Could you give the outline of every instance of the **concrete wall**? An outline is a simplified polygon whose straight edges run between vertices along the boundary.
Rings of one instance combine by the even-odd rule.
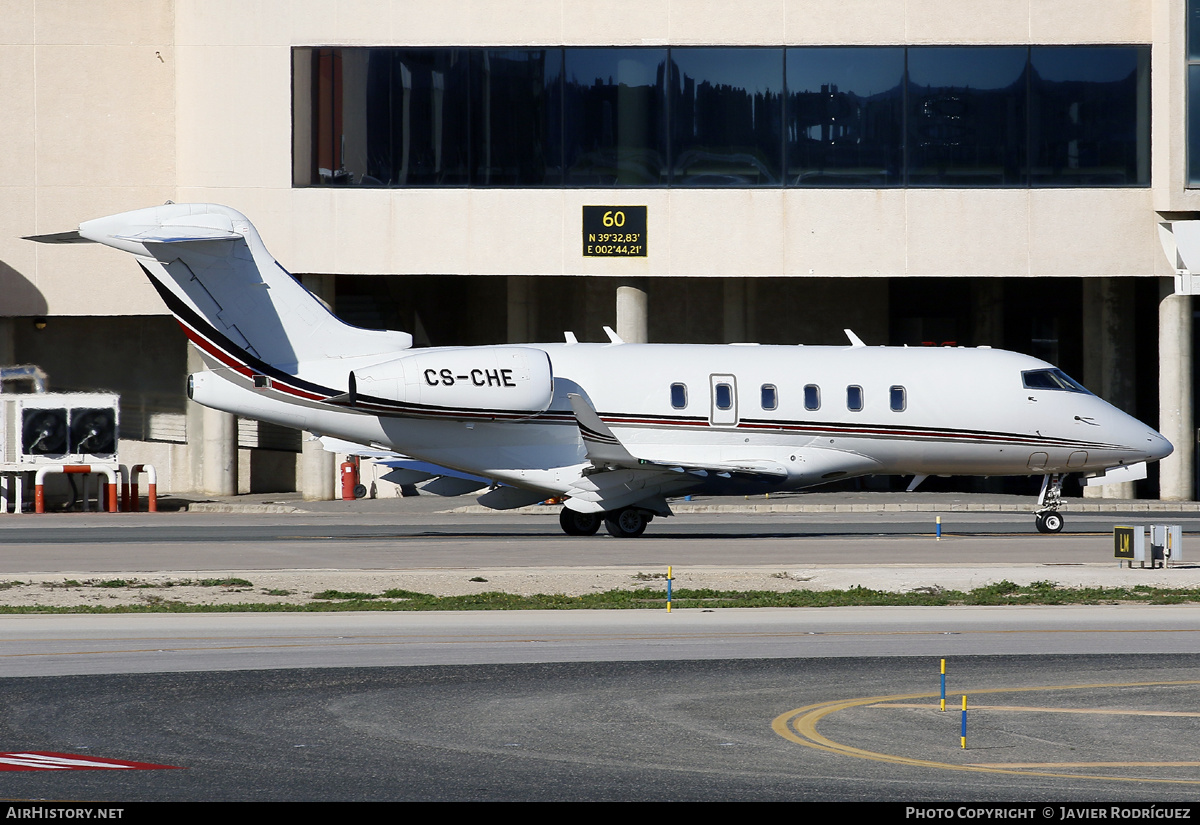
[[[766,277],[791,276],[1073,276],[1169,274],[1156,238],[1154,206],[1178,193],[1147,189],[1031,190],[549,190],[415,189],[411,190],[291,189],[291,47],[299,45],[752,44],[891,44],[1154,43],[1155,81],[1166,52],[1182,47],[1182,26],[1159,25],[1178,5],[1167,0],[1033,3],[1023,0],[978,3],[947,0],[856,0],[832,5],[822,0],[782,0],[736,4],[658,0],[583,4],[567,2],[399,2],[218,4],[188,0],[177,4],[179,200],[217,200],[240,208],[254,219],[270,248],[292,271],[342,273]],[[582,204],[645,204],[649,209],[648,257],[622,260],[584,258],[581,253]],[[1183,155],[1163,142],[1182,127],[1182,104],[1158,106],[1163,91],[1156,86],[1153,160]],[[230,129],[237,122],[253,123],[254,129]]]
[[[82,3],[69,0],[17,0],[5,3],[0,18],[0,63],[5,69],[0,89],[0,146],[0,278],[0,315],[118,315],[163,313],[161,303],[137,267],[99,247],[73,247],[71,254],[21,240],[19,236],[72,229],[83,219],[162,202],[175,195],[175,3],[170,0],[108,0]]]
[[[1183,6],[1170,0],[1089,0],[963,2],[959,0],[778,0],[733,4],[708,1],[620,0],[588,4],[537,0],[286,2],[16,0],[0,22],[0,57],[4,62],[0,227],[0,315],[160,314],[163,308],[136,268],[108,249],[40,247],[16,236],[67,229],[87,217],[174,199],[228,202],[253,217],[273,252],[293,271],[320,273],[409,273],[731,277],[957,275],[1033,276],[1169,275],[1154,232],[1155,210],[1198,208],[1197,193],[1182,189],[1184,134]],[[300,45],[745,44],[1153,43],[1154,188],[1107,190],[408,190],[292,189],[292,47]],[[580,206],[618,201],[649,206],[649,257],[632,261],[581,257]],[[100,293],[78,289],[82,278],[104,286]]]

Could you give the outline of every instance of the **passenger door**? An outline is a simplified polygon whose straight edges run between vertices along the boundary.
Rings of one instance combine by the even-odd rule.
[[[736,379],[733,375],[723,374],[715,374],[710,376],[710,423],[714,426],[736,426],[738,421]]]

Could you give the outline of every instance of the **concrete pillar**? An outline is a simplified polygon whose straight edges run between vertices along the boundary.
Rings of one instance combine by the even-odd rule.
[[[202,492],[210,495],[231,496],[238,494],[237,416],[209,408],[202,408]]]
[[[0,366],[12,366],[17,365],[17,360],[15,344],[15,329],[16,319],[11,317],[0,317]]]
[[[972,310],[972,346],[987,346],[999,348],[1004,345],[1004,318],[1003,305],[1004,297],[1003,280],[999,278],[988,277],[974,279],[971,290]]]
[[[302,433],[302,451],[300,489],[306,501],[329,500],[334,499],[336,475],[336,457],[334,453],[324,450],[319,441],[315,440],[311,433]],[[328,307],[332,307],[335,292],[333,275],[302,275],[303,285]]]
[[[537,340],[537,303],[536,286],[533,276],[508,276],[506,280],[507,284],[507,342],[512,343],[527,343]]]
[[[626,343],[648,343],[647,293],[636,286],[621,286],[617,288],[616,305],[616,332]]]
[[[1084,363],[1082,382],[1094,393],[1125,412],[1136,415],[1136,362],[1135,358],[1136,340],[1133,308],[1135,304],[1134,285],[1130,279],[1103,277],[1091,277],[1083,280],[1083,317]],[[1135,498],[1134,482],[1125,482],[1097,487],[1084,487],[1084,496],[1092,498]]]
[[[189,399],[186,403],[186,424],[187,440],[186,451],[188,463],[188,488],[193,491],[200,491],[205,489],[203,470],[204,462],[204,407]],[[187,343],[186,370],[189,375],[204,370],[205,366],[199,353],[193,345]]]
[[[236,416],[208,408],[188,399],[187,406],[187,452],[190,468],[191,489],[210,495],[230,496],[238,494],[238,461]],[[187,368],[189,374],[207,369],[195,346],[188,345]]]
[[[725,278],[723,285],[723,330],[725,343],[745,342],[749,341],[747,326],[747,279],[741,278]]]
[[[1159,308],[1159,431],[1176,447],[1172,455],[1160,462],[1160,498],[1164,500],[1192,500],[1194,496],[1194,459],[1196,443],[1194,424],[1192,373],[1192,298],[1173,295],[1173,279],[1162,279]]]

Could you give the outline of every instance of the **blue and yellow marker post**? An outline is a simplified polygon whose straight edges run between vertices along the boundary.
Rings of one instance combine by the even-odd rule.
[[[941,661],[941,678],[940,676],[941,686],[940,711],[944,712],[946,708],[946,663],[944,657]]]
[[[967,713],[967,696],[963,694],[962,699],[961,735],[960,733],[961,746],[962,750],[966,748]]]
[[[672,573],[672,566],[668,566],[667,579],[667,589],[666,612],[670,613],[672,606],[672,584],[673,580]]]

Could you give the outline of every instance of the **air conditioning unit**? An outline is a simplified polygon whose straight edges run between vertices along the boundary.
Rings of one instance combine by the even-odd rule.
[[[25,395],[0,394],[0,461],[7,470],[34,469],[39,465],[73,463],[116,463],[118,459],[119,433],[119,396],[111,393],[38,393]]]

